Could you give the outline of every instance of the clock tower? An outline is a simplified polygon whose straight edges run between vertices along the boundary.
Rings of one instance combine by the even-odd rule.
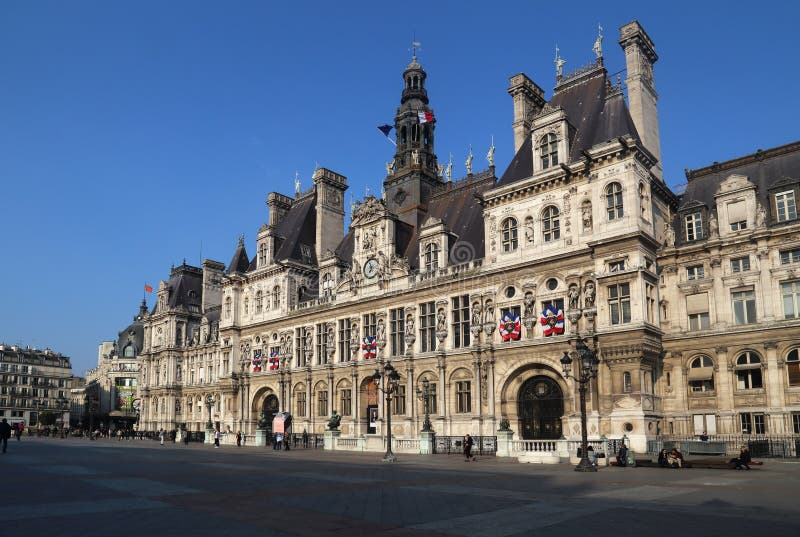
[[[424,220],[431,191],[434,187],[442,182],[438,174],[438,165],[434,147],[435,118],[430,105],[425,85],[427,74],[414,55],[403,73],[404,87],[401,97],[401,103],[395,116],[396,150],[392,166],[387,166],[388,173],[384,183],[386,194],[386,208],[398,216],[401,221],[416,227],[420,226]]]

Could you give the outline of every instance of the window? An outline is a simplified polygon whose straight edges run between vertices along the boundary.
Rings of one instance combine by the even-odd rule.
[[[438,414],[437,391],[437,384],[432,382],[429,385],[430,392],[429,403],[429,413],[432,415]],[[422,402],[422,410],[421,414],[424,413],[424,402]]]
[[[762,388],[762,376],[761,365],[759,356],[754,353],[748,351],[741,354],[737,359],[735,368],[737,380],[737,389],[741,390],[750,389]]]
[[[608,219],[610,221],[617,219],[621,219],[623,215],[623,207],[622,188],[619,183],[614,182],[608,185],[605,190]]]
[[[786,360],[788,375],[789,386],[800,386],[800,351],[796,348],[788,353]]]
[[[620,272],[625,270],[625,261],[623,260],[621,261],[617,261],[609,262],[609,272]]]
[[[775,194],[776,210],[776,217],[778,222],[783,222],[797,219],[797,216],[794,191],[787,191],[779,193]]]
[[[245,315],[248,315],[249,311],[249,297],[245,297],[244,299],[243,306],[243,310]]]
[[[518,230],[517,221],[513,218],[506,218],[502,223],[501,227],[502,231],[502,252],[508,252],[516,250],[518,246]]]
[[[780,260],[781,264],[787,264],[796,263],[800,262],[800,248],[796,248],[796,249],[780,251]]]
[[[458,381],[456,384],[456,413],[467,413],[471,412],[471,396],[470,381]]]
[[[352,389],[343,389],[340,392],[341,405],[340,403],[341,411],[341,415],[346,416],[352,415]]]
[[[650,283],[645,283],[646,321],[652,324],[656,322],[655,314],[656,310],[656,293],[655,286]]]
[[[742,431],[742,433],[759,434],[766,434],[765,415],[762,413],[742,413],[740,416],[740,420]]]
[[[787,319],[791,319],[800,318],[800,281],[794,281],[781,283],[781,290],[783,302],[784,316]]]
[[[276,285],[273,289],[272,294],[272,308],[275,309],[279,309],[280,305],[280,287]]]
[[[710,317],[708,312],[698,313],[688,314],[689,324],[689,330],[693,331],[709,329],[710,327]]]
[[[800,413],[794,412],[791,414],[792,420],[792,430],[793,434],[800,434]]]
[[[560,238],[559,210],[554,206],[550,206],[545,209],[543,213],[542,222],[543,237],[545,242],[551,242]]]
[[[631,373],[627,371],[626,370],[623,374],[623,392],[628,393],[632,392],[632,380]]]
[[[296,415],[300,417],[306,417],[306,391],[299,391],[296,395]]]
[[[750,270],[750,261],[749,256],[731,259],[731,269],[733,273],[748,271]]]
[[[687,267],[687,279],[691,280],[704,279],[704,265],[696,265],[694,266]]]
[[[231,315],[231,304],[232,302],[230,297],[226,297],[225,302],[225,317],[226,319],[230,319]]]
[[[338,321],[339,335],[339,339],[338,343],[339,347],[339,358],[341,362],[347,362],[352,360],[352,355],[349,346],[351,338],[351,323],[350,319],[341,319]]]
[[[436,327],[436,313],[435,302],[420,303],[420,328],[421,352],[431,352],[436,350],[436,339],[435,335]]]
[[[396,415],[404,415],[406,412],[406,386],[401,384],[402,385],[398,385],[397,390],[393,399],[393,413]]]
[[[266,243],[262,242],[258,248],[258,263],[259,267],[263,267],[266,263],[266,259],[267,257],[266,253],[267,251],[267,247]]]
[[[539,149],[541,165],[542,170],[558,165],[558,145],[557,138],[555,134],[550,133],[542,137],[539,145]]]
[[[328,416],[328,394],[327,390],[322,390],[317,393],[318,401],[318,416]]]
[[[734,324],[738,325],[751,324],[756,322],[756,309],[755,294],[753,290],[746,290],[744,291],[736,291],[731,293],[732,297]]]
[[[709,356],[701,356],[691,360],[690,367],[688,374],[689,386],[691,392],[705,392],[714,391],[713,362]]]
[[[717,434],[716,419],[716,415],[712,414],[693,414],[694,430],[694,434],[699,435],[704,434],[713,435]]]
[[[327,327],[326,323],[321,323],[316,325],[316,364],[318,365],[328,363],[327,350]]]
[[[734,232],[746,229],[747,227],[747,213],[745,201],[738,201],[727,204],[727,209],[728,219],[731,231]]]
[[[391,356],[402,356],[405,352],[405,337],[404,319],[405,317],[404,308],[390,309],[390,338]]]
[[[438,270],[439,254],[439,248],[438,244],[434,243],[429,243],[425,248],[425,268],[427,272],[432,272]]]
[[[256,292],[255,303],[255,307],[256,313],[262,313],[263,305],[263,298],[262,291],[260,290]]]
[[[301,367],[306,365],[305,360],[305,340],[303,330],[302,328],[295,328],[295,362],[297,367]]]
[[[452,321],[453,347],[458,348],[470,347],[470,320],[469,295],[463,295],[452,298],[452,311],[451,317]]]
[[[612,285],[608,287],[609,297],[609,307],[611,323],[613,325],[627,323],[631,321],[630,296],[630,286],[628,283]]]
[[[371,313],[369,314],[364,314],[362,323],[363,325],[363,337],[376,337],[377,327],[377,319],[375,313]]]
[[[325,273],[322,279],[322,293],[324,297],[329,297],[333,295],[333,291],[334,285],[333,279],[330,273]]]
[[[685,216],[685,223],[686,241],[695,241],[703,238],[702,221],[701,212],[695,212]]]

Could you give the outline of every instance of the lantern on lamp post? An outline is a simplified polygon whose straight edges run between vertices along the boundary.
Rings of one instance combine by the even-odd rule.
[[[597,376],[599,361],[594,353],[582,339],[578,339],[574,351],[565,351],[560,361],[565,378],[573,378],[579,385],[581,424],[581,459],[574,471],[590,472],[598,470],[589,460],[588,455],[587,421],[586,412],[586,393],[588,383]],[[576,370],[571,370],[574,362]]]
[[[387,363],[383,369],[383,373],[377,368],[372,377],[377,389],[384,393],[386,397],[386,413],[387,419],[386,442],[387,447],[386,452],[382,460],[385,462],[396,462],[397,458],[392,451],[391,416],[391,404],[393,396],[397,391],[399,386],[400,376],[391,363]]]

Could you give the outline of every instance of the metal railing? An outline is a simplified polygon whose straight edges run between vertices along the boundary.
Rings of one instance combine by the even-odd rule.
[[[463,446],[464,436],[440,436],[436,435],[434,442],[434,454],[463,454]],[[497,451],[497,436],[473,436],[472,438],[474,443],[472,452],[476,455],[495,455]]]
[[[800,458],[800,434],[787,435],[731,434],[724,435],[709,435],[707,441],[702,440],[696,435],[666,435],[653,440],[648,440],[647,447],[648,454],[657,454],[663,449],[671,450],[674,446],[685,454],[698,455],[733,456],[738,455],[742,446],[747,446],[752,457],[769,458]]]

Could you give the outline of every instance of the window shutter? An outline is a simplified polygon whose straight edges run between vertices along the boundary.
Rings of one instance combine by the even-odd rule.
[[[708,293],[705,292],[686,296],[687,314],[705,313],[709,312],[708,301]]]
[[[733,223],[743,221],[747,221],[747,216],[746,205],[745,201],[736,201],[738,202],[729,203],[727,207],[728,213],[728,219],[729,223]]]

